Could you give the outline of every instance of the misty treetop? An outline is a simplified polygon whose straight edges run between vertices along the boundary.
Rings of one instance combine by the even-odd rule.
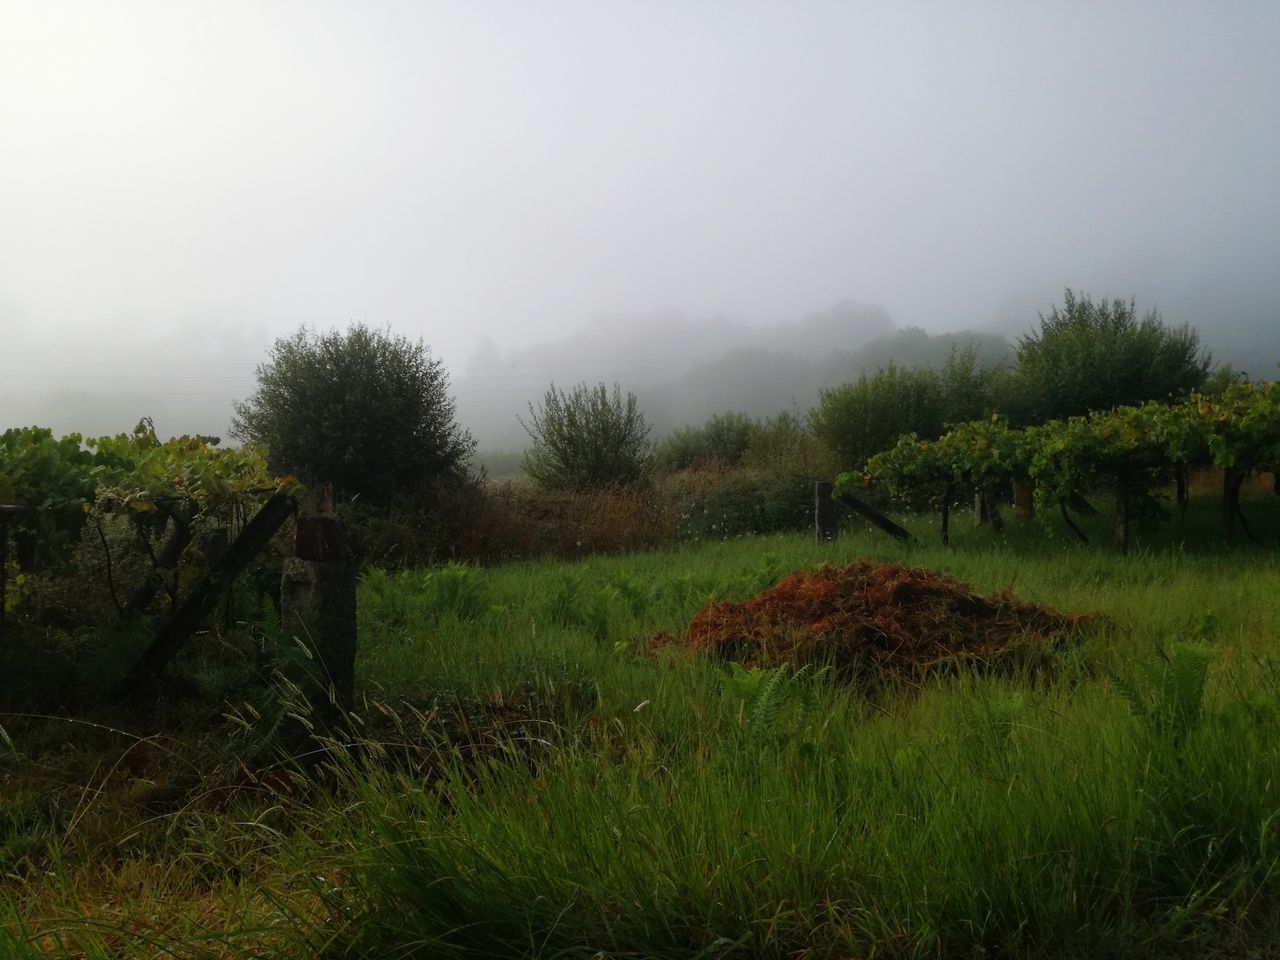
[[[355,323],[344,332],[318,333],[305,327],[289,337],[278,339],[257,369],[258,388],[247,400],[235,402],[232,436],[266,444],[273,468],[314,481],[332,482],[339,492],[380,504],[400,495],[410,495],[463,470],[475,444],[470,435],[457,424],[446,369],[422,342]]]
[[[1016,422],[1036,423],[1153,400],[1174,400],[1204,386],[1211,366],[1211,355],[1201,347],[1198,333],[1190,326],[1167,327],[1154,308],[1139,318],[1134,300],[1094,299],[1067,289],[1061,306],[1053,306],[1048,315],[1041,315],[1039,328],[1018,340],[1015,390],[1006,405]]]

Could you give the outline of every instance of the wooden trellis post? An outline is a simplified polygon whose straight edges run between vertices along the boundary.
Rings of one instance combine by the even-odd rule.
[[[814,490],[815,537],[819,544],[833,541],[836,537],[835,505],[832,496],[833,483],[829,481],[814,481]]]

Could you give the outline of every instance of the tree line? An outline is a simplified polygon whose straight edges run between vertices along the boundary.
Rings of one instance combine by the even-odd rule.
[[[530,439],[523,466],[531,481],[548,490],[577,490],[642,483],[656,472],[767,463],[781,451],[808,447],[809,460],[835,471],[859,469],[907,433],[927,441],[943,436],[950,425],[999,416],[1018,428],[1148,401],[1170,401],[1197,391],[1212,394],[1236,379],[1229,369],[1216,368],[1193,327],[1166,325],[1154,309],[1140,314],[1133,300],[1097,299],[1069,290],[1016,345],[1011,364],[983,364],[971,349],[953,349],[939,368],[887,365],[852,382],[822,391],[818,403],[804,415],[789,412],[765,419],[728,411],[655,442],[635,395],[614,384],[551,385],[521,421]],[[466,513],[457,507],[482,479],[468,467],[476,443],[458,423],[445,369],[423,342],[357,324],[345,332],[317,333],[307,330],[277,341],[257,371],[257,391],[236,405],[232,435],[266,445],[274,471],[333,483],[342,496],[373,511],[398,503],[426,505],[446,528]]]

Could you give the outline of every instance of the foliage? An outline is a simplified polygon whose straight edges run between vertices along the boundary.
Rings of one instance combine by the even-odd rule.
[[[258,389],[246,400],[236,402],[231,432],[234,437],[265,444],[275,470],[297,474],[311,482],[331,482],[339,493],[381,504],[461,479],[475,442],[455,421],[455,405],[448,393],[448,376],[441,360],[433,358],[423,342],[356,324],[344,332],[317,333],[304,327],[290,337],[278,339],[257,371]]]
[[[958,425],[936,440],[921,439],[912,433],[900,438],[893,447],[871,458],[865,470],[842,474],[838,484],[847,489],[879,488],[902,503],[937,505],[947,491],[967,490],[1020,477],[1034,479],[1039,500],[1052,505],[1123,471],[1140,480],[1139,494],[1162,471],[1182,463],[1250,471],[1280,465],[1280,385],[1240,383],[1227,388],[1216,397],[1194,394],[1175,404],[1152,402],[1015,430],[1001,417]]]
[[[1168,650],[1159,650],[1159,664],[1141,664],[1137,670],[1141,679],[1134,684],[1114,674],[1111,678],[1112,683],[1129,704],[1132,711],[1158,736],[1167,737],[1176,745],[1180,744],[1201,720],[1211,656],[1202,645],[1181,643]]]
[[[759,426],[757,421],[742,413],[716,414],[699,427],[688,427],[675,431],[658,444],[655,451],[655,467],[666,472],[697,468],[713,463],[736,467],[740,464]]]
[[[603,382],[593,387],[583,383],[566,392],[552,383],[538,407],[529,404],[530,422],[521,421],[532,441],[532,447],[525,455],[525,472],[544,488],[577,490],[614,485],[622,487],[636,483],[646,476],[652,463],[652,445],[648,439],[649,429],[632,393],[624,395],[616,382],[611,393]]]
[[[456,555],[462,559],[487,563],[548,556],[575,558],[593,554],[650,549],[670,541],[672,533],[668,515],[651,489],[640,487],[573,490],[547,490],[528,483],[508,482],[485,485],[476,512],[459,535]]]
[[[815,435],[837,458],[842,467],[858,467],[875,454],[892,446],[899,437],[909,433],[928,440],[940,436],[947,424],[969,420],[991,412],[991,385],[996,374],[993,369],[979,367],[972,351],[953,352],[942,370],[906,369],[891,364],[868,377],[865,373],[855,382],[822,392],[819,406],[810,412],[809,423]]]
[[[1279,559],[1272,550],[1209,555],[1183,535],[1125,561],[1084,545],[1070,555],[1013,529],[1000,543],[964,524],[951,549],[857,533],[820,546],[808,535],[468,571],[487,605],[474,619],[454,616],[449,589],[431,596],[426,572],[361,580],[362,696],[346,735],[313,772],[249,749],[265,725],[240,704],[243,687],[220,697],[200,686],[153,718],[98,712],[81,721],[4,716],[6,815],[0,815],[0,942],[11,937],[16,955],[335,957],[839,957],[1247,957],[1273,949],[1280,849],[1280,669],[1276,664]],[[863,558],[921,565],[990,591],[1006,587],[1060,609],[1099,609],[1105,618],[1079,647],[1057,656],[1053,679],[987,676],[960,666],[954,676],[888,690],[874,699],[789,671],[737,671],[669,649],[649,656],[640,638],[680,629],[708,598],[754,593],[762,575]],[[1218,635],[1195,717],[1196,683],[1165,693],[1161,677],[1146,678],[1152,650],[1188,633],[1209,611],[1218,617]],[[1136,713],[1110,676],[1129,676],[1145,708]],[[1208,504],[1192,504],[1192,519],[1211,520]]]
[[[1201,349],[1198,335],[1191,326],[1166,327],[1155,309],[1138,318],[1134,300],[1095,300],[1067,289],[1061,307],[1055,305],[1047,316],[1041,315],[1039,329],[1022,338],[1017,345],[1018,408],[1006,411],[1019,423],[1035,423],[1106,410],[1119,406],[1180,397],[1205,385],[1211,358]]]
[[[85,439],[75,433],[55,440],[50,430],[38,428],[10,429],[0,436],[0,502],[21,508],[5,515],[6,532],[17,545],[5,593],[6,609],[39,628],[77,628],[87,623],[122,621],[147,611],[160,598],[176,604],[184,570],[209,562],[205,549],[210,535],[224,540],[249,517],[253,501],[276,492],[298,493],[301,489],[293,477],[272,475],[261,447],[222,448],[216,437],[179,437],[160,442],[149,420],[142,420],[132,433]]]

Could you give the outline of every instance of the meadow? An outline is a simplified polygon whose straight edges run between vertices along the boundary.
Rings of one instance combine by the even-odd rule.
[[[181,664],[188,691],[145,715],[86,710],[75,718],[2,716],[0,956],[185,957],[1089,957],[1264,956],[1280,931],[1280,553],[1280,504],[1273,495],[1245,503],[1258,544],[1222,544],[1215,499],[1194,500],[1186,517],[1137,534],[1129,556],[1074,542],[1050,523],[977,528],[966,514],[953,517],[951,547],[940,546],[932,520],[910,524],[918,540],[903,544],[856,530],[827,545],[803,535],[745,537],[620,556],[364,574],[360,588],[359,701],[347,732],[311,758],[282,756],[273,726],[307,722],[288,690],[248,684],[257,643],[291,644],[270,625],[219,635]],[[1065,612],[1097,612],[1098,619],[1044,663],[998,673],[972,668],[872,689],[848,689],[823,668],[744,670],[645,642],[659,632],[677,633],[710,598],[749,598],[793,570],[860,558],[920,566]],[[1086,529],[1107,544],[1105,516]]]

